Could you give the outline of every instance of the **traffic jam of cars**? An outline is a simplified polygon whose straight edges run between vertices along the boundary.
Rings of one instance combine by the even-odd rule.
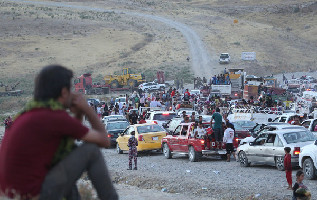
[[[175,155],[183,155],[188,157],[189,161],[194,162],[200,161],[204,157],[213,156],[217,156],[222,159],[227,159],[226,143],[221,143],[218,147],[213,132],[213,128],[215,121],[211,115],[198,114],[194,109],[185,108],[181,104],[180,112],[174,111],[165,111],[163,107],[152,110],[150,106],[141,113],[141,108],[137,109],[131,109],[127,118],[123,115],[115,115],[105,116],[102,120],[107,130],[112,145],[119,154],[129,151],[128,141],[131,136],[131,132],[135,132],[134,136],[138,141],[137,152],[148,152],[152,151],[161,152],[166,159],[170,159]],[[315,179],[317,175],[317,143],[316,132],[312,131],[310,127],[316,126],[317,120],[311,119],[306,119],[299,125],[293,125],[289,122],[294,118],[290,117],[286,120],[281,116],[276,115],[275,119],[260,123],[248,120],[241,120],[242,113],[236,112],[235,105],[231,105],[227,116],[223,113],[222,124],[231,123],[235,129],[233,141],[233,145],[235,153],[236,161],[239,162],[241,167],[248,167],[254,165],[263,165],[274,166],[279,170],[284,170],[284,147],[291,147],[292,167],[302,167],[307,179]],[[139,113],[138,118],[138,123],[131,123],[129,117],[133,113]],[[197,128],[200,126],[205,131],[203,135],[197,135]],[[228,120],[236,113],[239,119],[230,121]],[[297,112],[288,115],[291,116],[298,116]],[[220,107],[223,112],[227,109]],[[265,112],[260,114],[267,115]]]
[[[230,157],[234,157],[241,167],[247,167],[256,165],[273,166],[280,171],[285,170],[284,158],[285,154],[285,147],[290,148],[291,164],[292,168],[302,168],[306,179],[317,179],[317,105],[316,101],[317,91],[304,91],[299,94],[287,93],[274,95],[271,86],[266,86],[260,83],[255,95],[245,89],[243,92],[249,92],[249,96],[238,96],[236,91],[229,95],[211,90],[207,93],[206,90],[214,85],[221,91],[221,87],[231,87],[237,74],[225,73],[209,80],[209,84],[200,87],[195,84],[193,90],[181,88],[169,88],[164,84],[159,84],[155,82],[144,83],[139,86],[139,90],[112,100],[104,109],[102,120],[105,126],[112,145],[119,154],[127,153],[129,149],[128,142],[130,137],[134,137],[138,140],[137,152],[149,152],[154,151],[162,154],[162,158],[173,160],[183,156],[187,157],[190,162],[197,162],[209,157],[219,157],[230,162]],[[253,76],[248,78],[244,87],[249,89],[251,83],[263,80]],[[229,142],[225,140],[226,130],[233,128],[233,134]],[[227,81],[221,82],[222,77],[226,80],[232,81],[229,86]],[[266,83],[270,84],[273,78],[268,77]],[[216,117],[217,113],[221,118]]]

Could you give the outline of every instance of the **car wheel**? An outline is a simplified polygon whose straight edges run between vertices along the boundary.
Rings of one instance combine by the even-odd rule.
[[[163,148],[163,150],[164,156],[168,159],[172,158],[172,154],[169,148],[167,143],[164,143]]]
[[[242,151],[240,152],[238,158],[239,156],[240,166],[245,167],[246,167],[250,166],[250,164],[246,155],[245,152]]]
[[[193,146],[190,146],[189,149],[189,161],[194,162],[200,161],[199,160],[201,156],[201,153],[196,151],[195,151]]]
[[[123,152],[120,148],[118,142],[116,145],[116,150],[118,154],[123,154]]]
[[[284,157],[280,156],[279,156],[275,158],[275,163],[276,167],[279,171],[283,171],[284,169]]]
[[[306,178],[310,180],[315,179],[316,177],[316,169],[313,162],[311,158],[307,158],[303,163],[303,169],[305,177]]]

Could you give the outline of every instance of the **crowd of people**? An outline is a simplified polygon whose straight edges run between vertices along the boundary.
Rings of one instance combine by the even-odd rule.
[[[234,125],[227,119],[227,115],[231,113],[233,108],[251,108],[259,111],[265,108],[269,108],[273,111],[282,111],[289,107],[281,101],[274,101],[270,95],[261,96],[257,100],[252,97],[248,100],[236,101],[229,97],[212,96],[203,97],[198,94],[191,94],[188,89],[176,88],[171,87],[165,91],[151,92],[135,91],[129,96],[125,94],[125,102],[119,98],[117,102],[113,97],[108,102],[100,103],[87,102],[83,95],[73,93],[70,88],[73,72],[62,66],[52,65],[42,69],[35,81],[34,99],[15,117],[14,123],[10,116],[4,122],[6,133],[1,144],[0,155],[0,195],[6,195],[12,198],[19,196],[23,199],[37,198],[44,199],[78,198],[79,195],[76,182],[83,172],[87,171],[100,199],[118,199],[118,195],[112,184],[102,155],[98,147],[109,147],[110,143],[108,138],[103,136],[106,134],[105,128],[100,119],[105,116],[112,115],[125,115],[131,124],[146,123],[145,116],[150,109],[159,107],[166,111],[175,111],[185,107],[194,109],[199,115],[198,119],[194,111],[189,117],[184,110],[182,115],[184,123],[195,122],[194,128],[191,137],[205,139],[206,148],[212,150],[211,140],[216,142],[214,151],[221,150],[226,143],[227,162],[230,162],[231,155],[235,156],[233,142],[235,131]],[[291,172],[289,165],[289,149],[285,149],[285,165],[288,188],[294,190],[294,197],[299,199],[303,197],[301,190],[309,191],[302,183],[303,179],[302,172],[297,172],[297,182],[292,187]],[[129,170],[137,170],[137,151],[138,141],[132,133],[128,143],[129,149]],[[231,84],[227,73],[212,77],[211,84]],[[209,127],[213,134],[204,127],[202,115],[212,115]],[[91,125],[90,130],[81,123],[84,117]],[[74,143],[74,139],[83,140],[85,144],[78,146]],[[290,123],[295,124],[300,124],[300,119],[295,116]],[[71,111],[72,117],[65,111]],[[23,165],[17,165],[22,159]],[[134,168],[132,168],[132,160],[134,160]],[[39,156],[36,152],[43,152]],[[310,196],[305,193],[305,198]],[[33,180],[31,184],[28,180]]]

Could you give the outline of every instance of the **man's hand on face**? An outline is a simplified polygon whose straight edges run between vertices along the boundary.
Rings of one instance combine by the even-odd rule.
[[[72,93],[72,105],[70,109],[72,113],[73,112],[75,114],[79,113],[83,114],[87,112],[87,109],[91,109],[90,108],[83,95],[78,93]]]

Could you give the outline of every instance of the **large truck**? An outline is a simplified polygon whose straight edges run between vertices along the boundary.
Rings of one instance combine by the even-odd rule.
[[[85,73],[87,74],[83,74],[75,79],[74,82],[75,91],[80,93],[89,95],[94,94],[100,95],[101,94],[108,94],[110,89],[110,86],[105,84],[95,83],[92,82],[92,78],[90,73]]]

